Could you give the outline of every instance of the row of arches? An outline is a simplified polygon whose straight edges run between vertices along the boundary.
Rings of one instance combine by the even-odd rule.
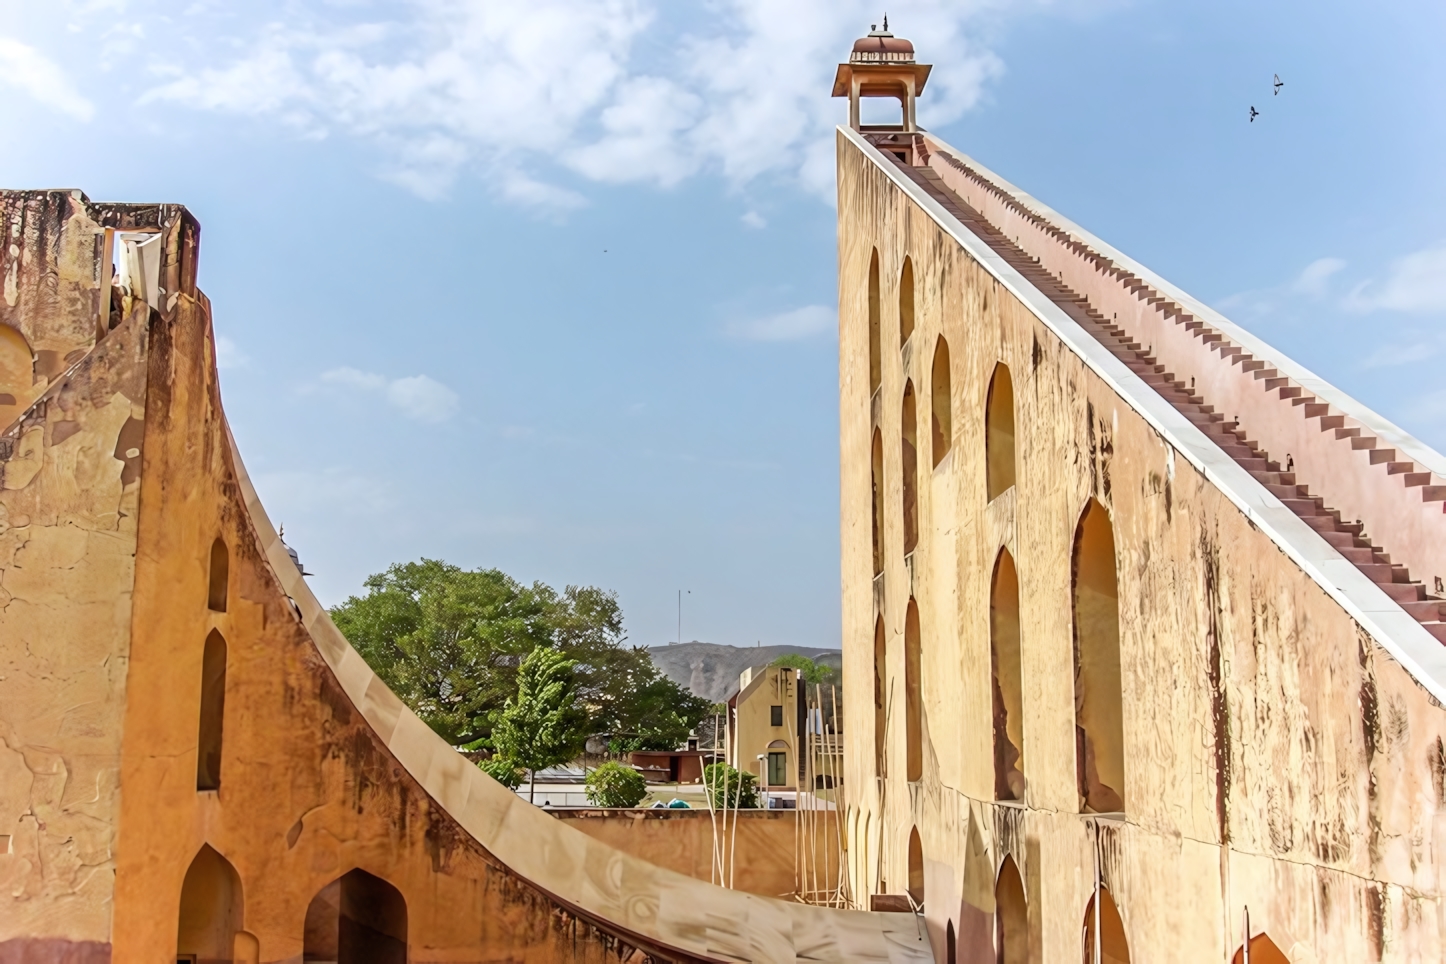
[[[407,957],[407,905],[401,893],[385,880],[358,868],[332,881],[311,899],[304,920],[302,961],[335,964],[405,964]],[[176,961],[252,963],[259,961],[259,944],[255,936],[244,929],[244,896],[240,877],[228,860],[208,844],[202,846],[186,872],[180,897]]]
[[[877,390],[881,382],[882,367],[881,334],[880,271],[878,250],[874,249],[871,255],[868,279],[868,322],[870,378],[870,394]],[[901,269],[898,290],[899,348],[907,343],[915,328],[915,290],[912,260],[906,256]]]
[[[1015,419],[1012,380],[1008,367],[1000,362],[991,377],[985,410],[986,488],[990,502],[1015,485]],[[911,379],[905,381],[900,424],[903,551],[906,556],[916,549],[920,531],[918,514],[919,402]],[[931,368],[930,403],[930,446],[932,465],[936,469],[952,448],[953,427],[949,345],[942,336],[938,339]],[[875,427],[871,442],[871,479],[872,535],[874,574],[879,575],[884,569],[883,535],[884,449],[881,429]]]
[[[1109,514],[1097,500],[1089,500],[1076,527],[1072,555],[1072,610],[1077,773],[1081,810],[1102,813],[1122,812],[1125,808],[1123,705],[1115,547]],[[995,799],[1012,801],[1025,799],[1025,717],[1018,571],[1009,550],[1000,549],[991,574],[989,624]],[[912,783],[923,776],[920,620],[917,601],[910,597],[905,616],[904,649],[905,778]],[[876,774],[887,777],[886,737],[894,703],[889,688],[886,631],[881,613],[874,626],[874,746]]]

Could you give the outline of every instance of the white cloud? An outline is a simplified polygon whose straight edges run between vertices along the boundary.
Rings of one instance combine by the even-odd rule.
[[[1343,259],[1332,257],[1323,257],[1313,262],[1303,270],[1292,285],[1293,291],[1317,298],[1325,296],[1331,278],[1348,264]]]
[[[1396,261],[1384,281],[1369,281],[1357,286],[1348,300],[1348,306],[1361,312],[1382,309],[1414,313],[1433,313],[1446,312],[1446,242],[1441,244],[1412,253]]]
[[[861,0],[724,0],[697,6],[689,28],[655,15],[660,0],[404,0],[381,7],[314,2],[289,5],[286,23],[261,22],[262,13],[229,14],[224,48],[211,36],[167,49],[191,51],[142,100],[270,119],[313,137],[339,134],[366,139],[382,151],[382,176],[426,198],[443,197],[463,171],[479,172],[500,195],[521,204],[562,211],[586,202],[575,190],[551,182],[577,177],[605,183],[642,182],[666,187],[702,172],[719,173],[736,186],[761,177],[789,178],[829,201],[833,196],[833,126],[844,118],[843,103],[826,96],[837,64],[880,12]],[[926,123],[945,124],[973,106],[1003,65],[969,36],[984,19],[1008,6],[1001,0],[905,0],[892,19],[897,33],[915,39],[923,60],[936,64],[920,109]],[[393,19],[357,22],[358,13],[383,11]]]
[[[766,227],[767,223],[766,219],[756,211],[750,210],[741,216],[740,220],[746,225],[752,228],[758,229],[762,229]]]
[[[751,320],[731,323],[725,329],[727,334],[742,339],[760,341],[794,341],[804,339],[834,330],[836,326],[836,314],[833,308],[820,305],[810,305],[790,311]]]
[[[34,48],[13,39],[0,37],[0,82],[18,88],[42,104],[60,111],[80,121],[89,121],[94,113],[94,107],[73,85],[59,65]]]
[[[343,367],[324,372],[320,379],[323,384],[354,390],[381,394],[394,407],[408,417],[424,422],[435,423],[445,421],[454,415],[458,409],[460,400],[455,392],[443,384],[425,375],[389,379],[379,374],[361,371],[350,367]]]

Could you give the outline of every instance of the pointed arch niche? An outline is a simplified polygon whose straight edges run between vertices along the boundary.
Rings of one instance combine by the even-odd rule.
[[[305,918],[303,962],[327,962],[331,964],[407,964],[408,918],[406,902],[401,893],[388,882],[361,869],[354,869],[326,886],[310,901]]]
[[[881,332],[879,258],[877,248],[872,251],[868,280],[868,335],[869,365],[869,386],[870,398],[881,384]]]
[[[240,879],[230,862],[208,845],[203,845],[192,861],[185,875],[180,898],[176,959],[201,962],[232,961],[238,933],[243,925],[243,897]]]
[[[1027,900],[1019,870],[1012,856],[1006,856],[996,881],[995,898],[995,944],[998,964],[1028,964]]]
[[[34,383],[34,357],[27,341],[21,333],[8,325],[0,324],[0,429],[4,429],[29,407],[36,393]]]
[[[213,629],[204,642],[197,756],[197,791],[214,791],[220,788],[224,718],[227,658],[227,644],[219,631]]]
[[[906,256],[901,269],[899,285],[899,343],[901,347],[908,341],[915,328],[915,295],[914,272],[911,258]]]
[[[949,347],[944,337],[940,335],[936,344],[931,373],[932,426],[931,441],[932,466],[937,467],[951,448],[952,440],[952,421]]]
[[[214,540],[210,554],[208,589],[208,609],[219,612],[227,612],[227,602],[229,571],[229,556],[226,543],[219,537]]]
[[[908,555],[916,548],[919,536],[917,478],[918,449],[917,442],[917,406],[912,380],[905,383],[901,415],[902,483],[902,510],[903,516],[904,554]]]
[[[1115,547],[1110,516],[1101,504],[1090,498],[1077,527],[1072,561],[1077,769],[1082,810],[1098,812],[1119,812],[1125,810],[1125,794],[1121,668]]]
[[[882,529],[884,505],[883,446],[880,430],[874,430],[871,448],[872,544],[873,554],[873,574],[876,576],[883,572],[884,564],[883,535]]]
[[[996,800],[1023,801],[1025,786],[1023,753],[1022,674],[1018,580],[1016,569],[1008,549],[1000,549],[992,577],[990,611],[991,641],[991,665],[993,680],[993,745]]]
[[[922,736],[921,656],[919,610],[915,600],[910,597],[905,620],[905,677],[906,715],[906,778],[910,783],[922,779],[923,763]]]
[[[1007,366],[1000,362],[995,368],[990,383],[986,408],[986,452],[987,496],[990,501],[1015,485],[1016,458],[1015,443],[1015,409],[1011,375]]]
[[[886,639],[883,619],[880,615],[876,620],[874,640],[874,727],[875,775],[882,777],[886,774],[885,763],[887,724],[887,682]]]
[[[1084,939],[1083,960],[1092,964],[1130,964],[1131,959],[1123,923],[1117,907],[1109,890],[1102,887],[1099,892],[1098,956],[1096,952],[1096,920],[1094,895],[1087,904],[1084,919],[1083,935]]]
[[[916,904],[922,906],[925,900],[925,879],[921,840],[917,827],[911,829],[908,846],[908,894]]]

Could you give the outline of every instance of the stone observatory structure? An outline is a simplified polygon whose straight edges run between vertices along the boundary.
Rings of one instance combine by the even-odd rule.
[[[262,509],[229,432],[219,395],[209,301],[196,285],[200,229],[178,206],[94,204],[76,190],[0,193],[0,962],[91,964],[106,962],[537,962],[928,961],[932,950],[916,915],[814,907],[718,888],[610,848],[525,803],[440,740],[381,683],[332,624]]]
[[[837,131],[844,678],[852,728],[846,765],[848,861],[854,892],[881,906],[921,906],[938,962],[1436,961],[1446,957],[1446,709],[1446,622],[1446,459],[1202,303],[914,124],[913,100],[927,74],[909,45],[881,30],[858,42],[833,91],[852,100],[852,124]],[[896,96],[904,107],[900,125],[862,126],[857,100]]]

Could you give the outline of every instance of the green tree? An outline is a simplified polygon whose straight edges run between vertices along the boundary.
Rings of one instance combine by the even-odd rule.
[[[646,781],[642,774],[630,767],[608,761],[590,772],[585,781],[587,799],[594,805],[601,807],[636,807],[647,795]]]
[[[521,784],[521,772],[517,765],[511,760],[501,756],[494,756],[478,764],[480,769],[509,789],[514,790]]]
[[[841,685],[841,675],[837,668],[808,658],[799,654],[785,654],[772,661],[771,666],[792,668],[802,671],[805,682],[811,685]]]
[[[578,702],[574,674],[574,662],[556,650],[539,646],[524,659],[519,670],[517,696],[508,700],[493,725],[492,740],[500,756],[529,772],[530,801],[535,790],[536,771],[570,760],[581,751],[586,736],[587,712]]]
[[[704,768],[704,783],[714,809],[726,808],[733,809],[758,808],[759,798],[756,784],[757,778],[754,774],[739,770],[726,763],[713,763]]]

